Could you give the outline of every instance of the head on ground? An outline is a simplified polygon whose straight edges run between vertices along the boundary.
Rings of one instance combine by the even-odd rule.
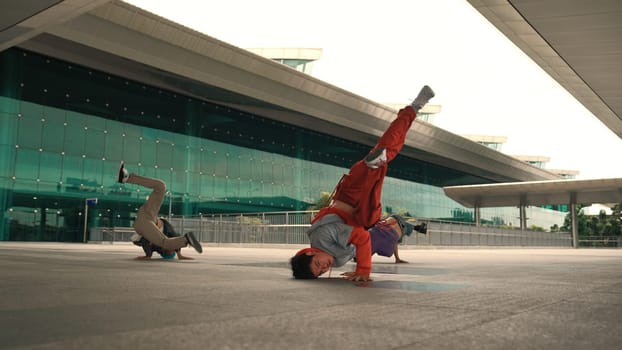
[[[317,248],[306,248],[297,252],[295,256],[290,259],[290,264],[294,278],[297,279],[315,279],[327,271],[331,269],[335,259],[333,256]]]
[[[176,252],[162,249],[158,250],[156,250],[160,255],[162,258],[163,259],[174,259],[176,256]]]
[[[152,256],[153,252],[157,253],[164,259],[174,259],[178,252],[174,251],[163,249],[163,248],[153,244],[143,237],[140,237],[140,239],[132,242],[136,245],[143,248],[146,256]]]

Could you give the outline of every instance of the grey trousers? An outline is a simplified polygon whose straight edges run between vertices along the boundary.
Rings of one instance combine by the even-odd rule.
[[[126,183],[134,184],[149,188],[153,190],[146,201],[138,210],[134,225],[135,231],[150,242],[167,250],[173,251],[186,246],[187,242],[186,238],[182,236],[171,238],[167,237],[157,225],[158,219],[158,213],[162,204],[164,199],[166,186],[164,182],[160,180],[141,176],[131,173],[127,179]]]

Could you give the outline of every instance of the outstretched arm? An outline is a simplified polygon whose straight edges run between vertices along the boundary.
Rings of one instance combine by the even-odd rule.
[[[351,234],[349,242],[356,246],[356,270],[353,272],[348,272],[341,274],[347,279],[353,281],[371,281],[370,275],[371,269],[371,242],[369,232],[361,227],[354,227]]]
[[[139,256],[134,259],[140,260],[144,260],[152,258],[153,250],[151,246],[151,243],[143,237],[142,237],[140,241],[139,242],[145,254],[144,256]]]
[[[395,263],[397,264],[400,263],[407,263],[409,262],[401,259],[400,259],[398,251],[398,244],[396,244],[394,250]]]

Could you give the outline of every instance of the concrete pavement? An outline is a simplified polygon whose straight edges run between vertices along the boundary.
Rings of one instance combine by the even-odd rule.
[[[357,284],[337,278],[339,273],[353,269],[353,263],[334,271],[331,278],[308,281],[292,280],[287,260],[299,246],[280,248],[271,247],[207,246],[202,255],[183,249],[194,261],[133,260],[142,250],[130,244],[80,244],[0,242],[0,349],[383,349],[619,349],[622,345],[622,249],[400,249],[400,256],[411,264],[393,265],[393,259],[374,257],[373,283]]]

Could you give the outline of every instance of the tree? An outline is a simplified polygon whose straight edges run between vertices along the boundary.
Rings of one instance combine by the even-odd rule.
[[[582,206],[577,204],[576,208],[577,224],[578,235],[588,235],[587,230],[587,219],[581,211]],[[564,224],[560,227],[561,231],[570,232],[572,231],[571,220],[571,212],[569,211],[564,220]]]
[[[319,210],[323,208],[328,206],[330,203],[332,193],[330,192],[326,192],[323,191],[320,193],[320,197],[316,203],[308,207],[308,210]]]
[[[474,222],[473,216],[473,212],[467,210],[462,208],[455,208],[451,210],[452,218],[454,221],[465,222]]]
[[[395,215],[399,215],[405,217],[415,217],[405,208],[399,208],[395,210],[391,207],[387,206],[386,205],[384,213],[383,211],[383,216]]]
[[[601,210],[597,216],[586,216],[580,210],[583,206],[578,205],[576,209],[577,211],[577,224],[578,234],[581,236],[618,236],[622,235],[622,224],[621,220],[622,204],[616,204],[612,209],[612,215],[607,215],[605,211]],[[566,216],[563,224],[560,229],[562,231],[571,231],[571,213],[569,212]]]
[[[505,225],[505,221],[502,217],[498,216],[494,216],[491,218],[492,224],[492,225],[497,226],[503,226]]]

